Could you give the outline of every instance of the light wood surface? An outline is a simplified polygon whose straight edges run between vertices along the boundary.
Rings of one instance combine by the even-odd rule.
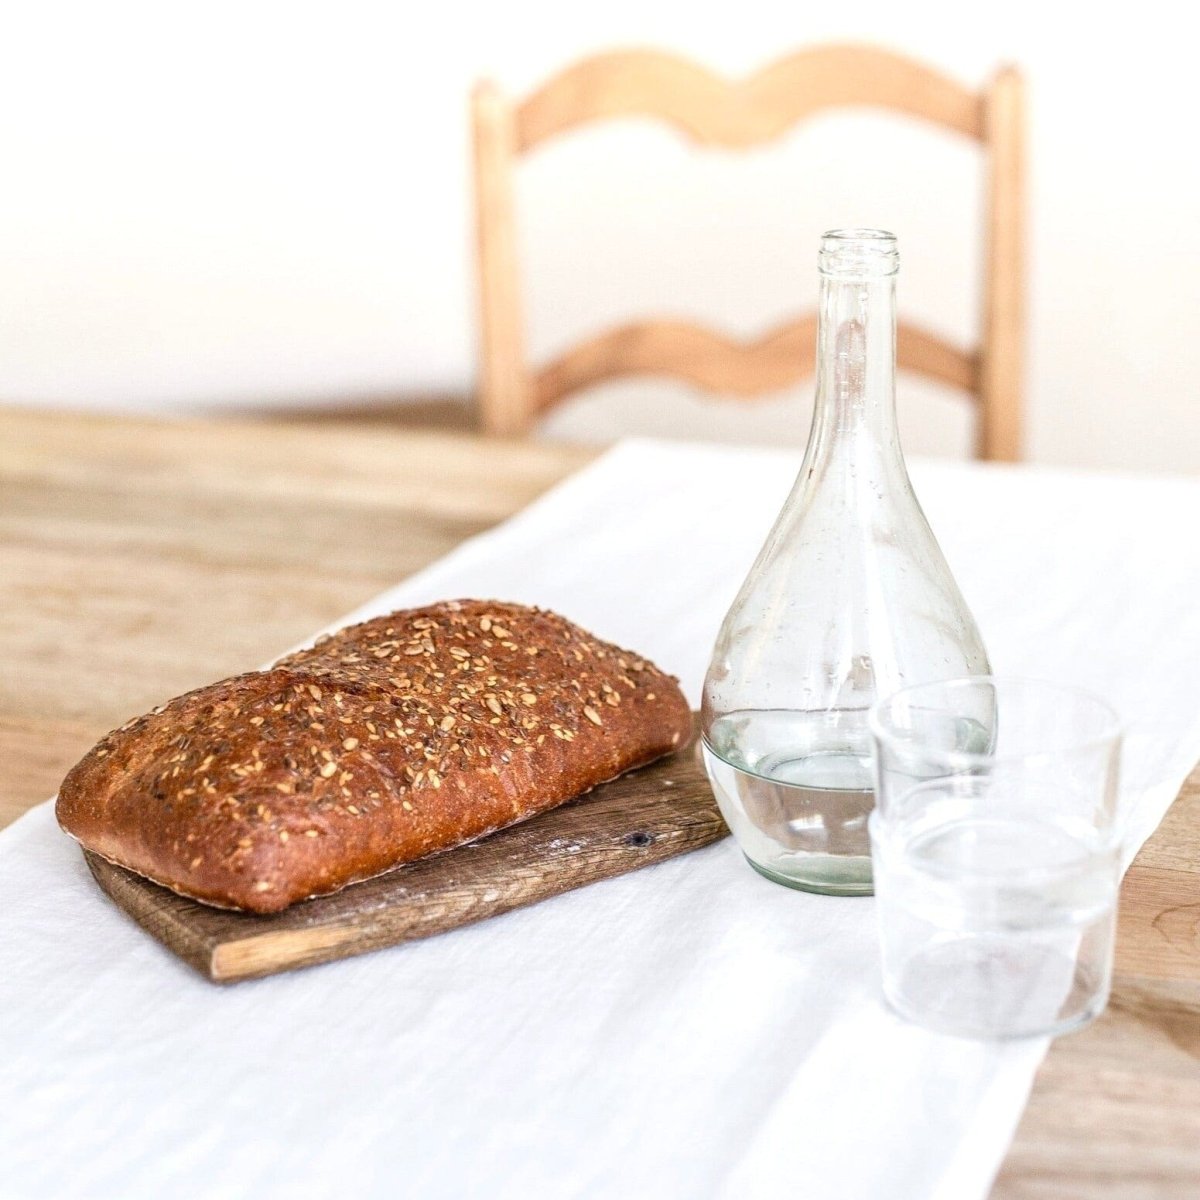
[[[524,431],[531,402],[531,382],[525,369],[513,193],[513,161],[516,150],[517,128],[511,103],[494,84],[484,81],[475,87],[472,104],[475,165],[474,177],[478,275],[479,346],[477,395],[487,398],[480,403],[484,426],[489,433],[504,435]]]
[[[861,45],[836,45],[798,50],[742,80],[730,80],[682,57],[653,50],[630,50],[597,54],[561,71],[521,102],[517,111],[518,149],[523,152],[568,129],[597,120],[652,114],[697,143],[743,149],[782,135],[801,120],[830,107],[863,106],[892,108],[977,139],[983,133],[977,94],[927,66],[876,47]]]
[[[86,857],[94,876],[105,891],[155,937],[214,982],[233,982],[338,959],[441,933],[694,850],[728,835],[693,745],[658,762],[605,784],[576,801],[474,843],[411,864],[326,897],[297,905],[271,917],[217,910],[176,895],[90,853]]]
[[[1180,1200],[1200,1196],[1200,766],[1191,775],[1162,825],[1147,843],[1126,876],[1121,892],[1113,995],[1108,1010],[1092,1027],[1056,1041],[1039,1072],[1029,1103],[993,1193],[1004,1200]]]
[[[1024,88],[1020,74],[1011,67],[1000,70],[983,96],[983,139],[987,155],[985,234],[985,285],[978,388],[979,406],[977,453],[984,460],[1017,461],[1022,454],[1022,376],[1024,365],[1024,216],[1022,200],[1025,194],[1024,139]]]
[[[589,459],[591,453],[548,445],[329,425],[169,424],[0,411],[0,717],[0,825],[52,794],[65,771],[102,732],[167,697],[227,673],[257,666],[475,533],[501,520]],[[1045,1061],[993,1195],[1002,1200],[1193,1200],[1200,1177],[1200,776],[1198,771],[1131,869],[1122,893],[1115,988],[1110,1008],[1091,1028],[1056,1041]]]
[[[782,325],[752,342],[741,342],[688,322],[648,321],[622,326],[580,344],[543,368],[533,381],[533,409],[539,412],[547,411],[569,395],[606,380],[633,374],[648,376],[663,375],[685,380],[710,391],[748,398],[785,387],[813,369],[817,336],[817,318],[812,315]],[[901,321],[897,328],[897,365],[963,389],[974,389],[978,372],[975,357],[949,345],[936,335]]]
[[[481,341],[479,403],[481,426],[496,435],[527,433],[538,417],[576,392],[622,376],[669,376],[689,382],[704,392],[745,399],[782,389],[813,373],[816,318],[810,314],[750,341],[738,341],[683,319],[638,320],[594,336],[537,369],[525,363],[512,180],[519,156],[570,129],[601,119],[647,116],[667,123],[698,144],[739,150],[757,145],[828,109],[870,105],[921,119],[982,144],[988,169],[981,335],[978,349],[958,348],[935,333],[902,323],[898,331],[898,366],[957,388],[977,404],[977,453],[985,459],[1016,460],[1021,454],[1023,122],[1021,77],[1006,67],[978,94],[915,60],[870,46],[836,45],[801,50],[740,81],[730,81],[678,56],[647,50],[613,52],[584,59],[558,74],[518,104],[488,81],[477,86],[473,104]]]
[[[437,433],[257,422],[167,423],[0,411],[0,752],[0,825],[54,792],[64,772],[100,734],[167,697],[221,676],[259,666],[398,580],[442,556],[451,546],[507,517],[595,453],[523,443],[494,443]]]

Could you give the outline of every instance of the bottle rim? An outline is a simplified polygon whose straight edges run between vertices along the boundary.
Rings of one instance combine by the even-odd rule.
[[[897,273],[899,265],[896,236],[889,231],[871,228],[847,228],[827,231],[822,237],[818,259],[819,268],[822,274],[852,279],[884,278]]]

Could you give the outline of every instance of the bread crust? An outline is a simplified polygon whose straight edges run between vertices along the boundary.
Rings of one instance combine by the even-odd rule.
[[[340,631],[262,671],[237,676],[186,694],[108,734],[67,774],[55,808],[61,826],[92,852],[180,893],[219,906],[267,914],[526,819],[679,747],[690,735],[692,715],[677,682],[639,656],[599,640],[554,613],[500,601],[461,600],[396,612]]]

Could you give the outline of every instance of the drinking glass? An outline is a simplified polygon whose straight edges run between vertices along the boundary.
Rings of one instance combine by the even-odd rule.
[[[1119,874],[1118,772],[1121,732],[1117,716],[1105,702],[1079,689],[1048,683],[977,676],[904,689],[874,705],[869,720],[873,744],[877,807],[869,822],[886,1000],[896,1012],[917,1023],[940,1031],[983,1039],[1059,1034],[1085,1024],[1104,1009],[1110,989]]]

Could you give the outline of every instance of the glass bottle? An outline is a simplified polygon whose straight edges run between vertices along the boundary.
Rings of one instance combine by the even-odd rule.
[[[894,393],[896,241],[888,232],[856,229],[829,232],[822,240],[816,404],[805,457],[793,489],[720,629],[705,683],[702,716],[704,762],[721,810],[747,859],[762,875],[791,886],[832,895],[870,894],[872,889],[867,822],[874,796],[866,715],[874,701],[904,686],[990,671],[983,643],[911,487],[897,433]]]

